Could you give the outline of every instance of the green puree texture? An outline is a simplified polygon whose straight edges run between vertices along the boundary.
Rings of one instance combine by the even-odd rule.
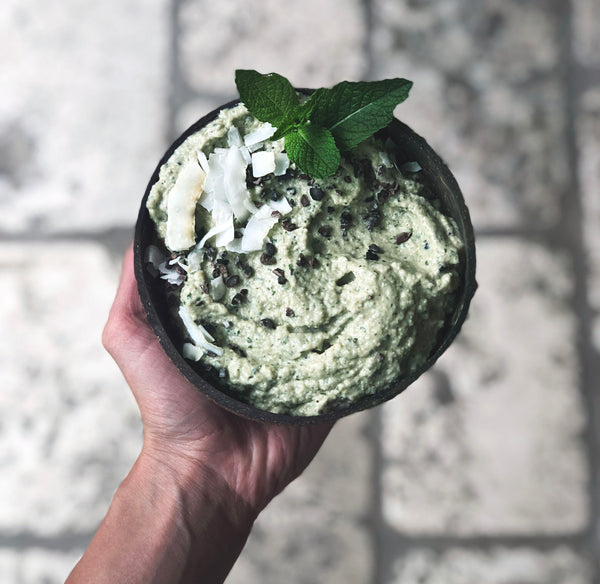
[[[241,399],[267,411],[300,415],[318,415],[381,389],[419,367],[426,360],[455,301],[461,243],[455,223],[440,212],[416,173],[402,172],[383,163],[382,151],[394,160],[388,146],[373,137],[342,158],[340,169],[333,177],[316,182],[290,168],[284,177],[269,175],[255,185],[248,180],[253,201],[259,208],[267,198],[285,196],[294,208],[271,229],[268,241],[273,247],[246,254],[227,253],[227,275],[239,275],[239,284],[226,289],[224,297],[215,302],[207,291],[221,249],[209,250],[197,271],[189,273],[180,293],[180,302],[190,307],[197,322],[208,328],[223,351],[222,357],[207,355],[201,359],[216,368]],[[215,146],[225,146],[227,129],[234,123],[243,135],[259,125],[241,105],[222,113],[218,120],[182,145],[164,167],[147,203],[160,235],[165,236],[166,199],[182,162],[194,157],[199,147],[208,155]],[[197,241],[211,226],[211,215],[199,205],[196,216]],[[275,254],[265,262],[265,250]]]

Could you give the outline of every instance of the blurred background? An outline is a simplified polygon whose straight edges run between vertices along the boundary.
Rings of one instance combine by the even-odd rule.
[[[600,4],[599,0],[305,0],[293,3],[276,0],[102,0],[2,0],[0,18],[0,580],[5,584],[62,583],[87,545],[142,444],[137,409],[117,369],[101,347],[100,336],[117,284],[122,254],[131,239],[139,203],[153,169],[169,144],[184,128],[216,106],[236,96],[232,75],[237,67],[284,73],[296,86],[329,86],[339,81],[404,77],[415,82],[410,98],[395,114],[428,140],[450,166],[463,189],[477,233],[479,289],[461,336],[430,373],[389,404],[340,421],[309,470],[263,513],[228,581],[233,584],[332,582],[382,584],[599,584],[600,488]]]

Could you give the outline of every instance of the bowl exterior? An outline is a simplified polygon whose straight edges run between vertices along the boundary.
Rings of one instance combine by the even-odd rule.
[[[469,212],[457,182],[444,162],[425,141],[406,125],[396,119],[382,133],[390,137],[398,148],[399,161],[415,161],[421,166],[424,179],[441,203],[443,212],[455,220],[464,245],[461,260],[461,281],[458,289],[455,309],[438,335],[438,341],[425,363],[411,374],[398,380],[385,389],[356,401],[345,407],[314,416],[299,416],[275,413],[259,409],[238,399],[233,391],[221,385],[215,374],[192,366],[182,355],[178,347],[182,344],[179,333],[170,316],[163,290],[164,281],[151,276],[144,264],[145,251],[150,244],[160,245],[153,222],[146,207],[151,188],[158,179],[160,168],[186,139],[217,117],[220,111],[237,105],[239,101],[232,101],[209,113],[190,127],[172,144],[158,164],[149,182],[142,200],[136,225],[134,240],[134,264],[138,290],[149,322],[167,355],[186,379],[200,391],[220,406],[245,418],[271,423],[294,425],[334,420],[380,404],[398,395],[435,363],[457,336],[467,315],[470,303],[476,289],[475,272],[476,263],[474,234]]]

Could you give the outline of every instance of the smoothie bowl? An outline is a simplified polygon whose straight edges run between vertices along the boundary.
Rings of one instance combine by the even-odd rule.
[[[475,289],[475,252],[473,230],[462,194],[450,171],[425,141],[397,119],[382,119],[366,139],[358,133],[350,145],[342,131],[335,137],[335,123],[318,112],[331,96],[300,90],[279,100],[297,100],[296,123],[285,135],[281,116],[271,125],[246,91],[259,91],[280,77],[251,73],[249,85],[240,89],[243,102],[233,101],[204,116],[175,141],[157,166],[142,201],[135,234],[135,269],[140,295],[150,323],[170,359],[195,387],[226,409],[249,418],[278,423],[303,423],[336,418],[383,403],[401,392],[436,361],[459,332]],[[340,149],[332,154],[319,129],[329,123]],[[344,95],[365,91],[365,84],[339,84]],[[381,91],[360,103],[382,102]],[[402,93],[400,83],[385,88],[386,92]]]

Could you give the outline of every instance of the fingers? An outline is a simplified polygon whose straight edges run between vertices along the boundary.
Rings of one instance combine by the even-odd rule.
[[[102,339],[103,345],[118,363],[118,352],[124,341],[131,343],[132,340],[139,339],[143,345],[147,345],[149,341],[154,339],[154,335],[146,320],[144,310],[137,289],[133,263],[133,246],[131,245],[125,253],[120,281],[113,304],[110,310],[108,319],[103,332]]]

